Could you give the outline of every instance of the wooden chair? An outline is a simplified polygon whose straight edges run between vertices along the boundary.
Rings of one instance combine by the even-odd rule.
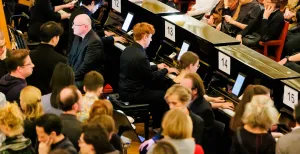
[[[265,42],[260,41],[259,43],[262,47],[263,45],[263,49],[257,49],[255,50],[274,60],[278,62],[279,60],[280,62],[282,52],[284,45],[285,41],[288,31],[289,23],[285,21],[284,27],[281,32],[280,36],[278,40],[272,40]],[[271,46],[276,46],[275,51],[275,57],[273,56],[269,56],[268,51],[268,47],[270,47]]]

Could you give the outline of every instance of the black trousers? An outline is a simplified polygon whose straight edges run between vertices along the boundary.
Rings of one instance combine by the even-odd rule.
[[[122,100],[130,102],[132,104],[149,104],[150,106],[150,111],[152,115],[153,121],[153,128],[160,128],[162,120],[162,118],[164,114],[168,109],[168,106],[164,99],[165,91],[159,90],[146,90],[148,89],[133,93],[131,92],[119,92],[119,94]]]
[[[287,55],[292,55],[300,51],[300,42],[299,44],[300,36],[300,32],[294,33],[290,32],[289,31],[286,39],[286,42],[284,46],[284,54]]]

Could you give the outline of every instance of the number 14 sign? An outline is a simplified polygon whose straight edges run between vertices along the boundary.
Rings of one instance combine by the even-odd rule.
[[[298,104],[298,92],[295,90],[285,85],[284,88],[284,90],[283,103],[288,106],[294,109],[295,105]]]

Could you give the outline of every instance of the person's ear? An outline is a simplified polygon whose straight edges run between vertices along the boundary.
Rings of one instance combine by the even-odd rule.
[[[86,87],[84,85],[83,88],[84,92],[86,92]]]
[[[193,88],[195,89],[192,89],[192,94],[194,95],[198,94],[198,92],[197,88]]]
[[[79,111],[80,106],[79,106],[78,102],[76,103],[72,106],[73,110],[78,111]]]

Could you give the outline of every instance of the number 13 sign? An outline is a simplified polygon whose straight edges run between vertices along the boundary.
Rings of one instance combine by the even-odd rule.
[[[284,90],[283,103],[290,107],[294,109],[295,105],[298,104],[298,92],[295,90],[287,86],[284,86]]]
[[[121,0],[112,0],[112,8],[120,13],[121,13]]]
[[[175,25],[172,24],[166,21],[165,22],[165,37],[173,41],[174,43],[175,41]]]

